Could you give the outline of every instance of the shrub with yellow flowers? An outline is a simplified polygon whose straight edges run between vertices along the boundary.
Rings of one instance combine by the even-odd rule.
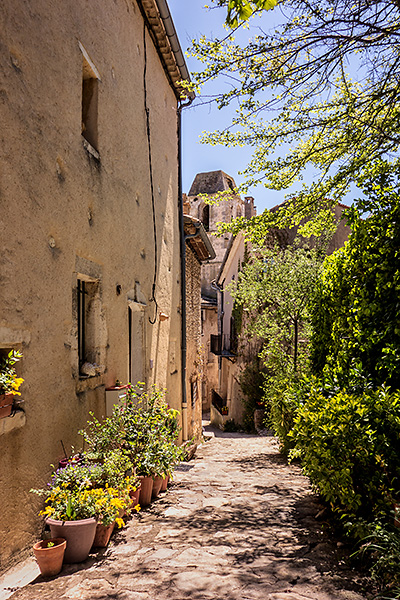
[[[45,507],[38,515],[62,521],[72,521],[94,517],[102,525],[107,526],[115,521],[120,528],[123,524],[122,515],[125,511],[129,512],[129,506],[131,502],[128,491],[114,488],[107,486],[103,488],[72,490],[64,483],[60,486],[53,487],[51,490],[30,490],[40,495],[46,494]]]

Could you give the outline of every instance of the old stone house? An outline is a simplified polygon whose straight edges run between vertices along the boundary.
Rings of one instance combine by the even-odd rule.
[[[205,378],[206,359],[205,350],[202,344],[202,339],[200,323],[202,306],[201,293],[201,274],[202,262],[215,259],[215,253],[202,223],[197,219],[185,214],[184,221],[186,252],[186,269],[185,273],[186,281],[186,300],[185,304],[186,314],[186,338],[182,346],[186,352],[186,408],[183,414],[183,421],[187,430],[186,439],[194,438],[198,440],[201,436],[203,382]]]
[[[189,76],[165,0],[101,0],[67,2],[2,0],[0,7],[1,139],[0,219],[1,223],[0,284],[0,350],[3,354],[14,348],[24,352],[18,370],[23,379],[21,402],[13,415],[0,420],[0,570],[8,566],[37,536],[41,523],[37,515],[38,501],[28,490],[44,485],[51,468],[63,455],[62,443],[68,451],[82,442],[76,432],[85,424],[90,410],[100,417],[105,414],[106,390],[117,382],[140,381],[166,388],[169,405],[182,411],[182,312],[184,251],[179,241],[184,232],[180,198],[179,131],[181,92],[179,82]]]
[[[212,350],[211,344],[218,332],[218,323],[217,302],[218,290],[215,283],[229,247],[233,240],[232,234],[228,233],[218,236],[218,222],[230,223],[234,218],[241,217],[249,218],[255,214],[254,200],[251,196],[243,199],[234,192],[236,185],[232,177],[220,170],[196,174],[187,196],[184,197],[184,209],[186,213],[200,220],[209,236],[216,254],[215,259],[206,261],[202,264],[201,275],[202,319],[202,345],[204,356],[204,366],[202,387],[203,405],[203,411],[208,412],[211,407],[213,397],[220,387],[220,374],[221,360]],[[203,195],[207,195],[211,202],[217,197],[219,192],[228,193],[223,201],[216,203],[206,203]]]

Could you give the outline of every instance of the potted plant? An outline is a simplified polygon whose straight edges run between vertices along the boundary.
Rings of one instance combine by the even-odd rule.
[[[120,527],[124,524],[121,516],[131,503],[129,492],[132,483],[128,477],[123,480],[115,473],[115,482],[120,482],[120,487],[112,487],[109,482],[111,476],[104,464],[94,464],[70,463],[64,468],[56,470],[46,490],[30,490],[38,494],[46,496],[45,507],[39,514],[46,518],[46,523],[50,526],[51,536],[67,538],[67,548],[65,554],[65,562],[81,562],[86,559],[95,540],[96,529],[99,535],[95,545],[107,544],[115,523]],[[103,528],[107,529],[106,533]]]
[[[24,380],[18,377],[14,366],[22,356],[21,352],[17,350],[11,350],[7,355],[0,360],[0,418],[8,417],[12,412],[14,397],[16,395],[20,395],[19,388]]]
[[[33,549],[35,557],[42,575],[48,577],[57,575],[61,572],[66,546],[66,540],[63,538],[53,538],[40,541],[33,545]]]

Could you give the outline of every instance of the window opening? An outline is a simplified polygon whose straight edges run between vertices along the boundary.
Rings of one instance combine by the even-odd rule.
[[[206,231],[209,231],[210,211],[210,207],[209,205],[205,205],[203,209],[202,215],[202,219],[203,225]]]
[[[85,357],[86,353],[85,348],[85,287],[85,281],[80,280],[78,279],[77,291],[78,313],[78,347],[79,369],[80,369],[85,361]]]
[[[88,54],[82,45],[79,43],[82,54],[82,113],[81,120],[82,124],[81,129],[82,135],[86,140],[94,149],[98,150],[98,84],[100,79],[98,71],[90,59]]]
[[[81,369],[85,363],[96,364],[99,362],[98,336],[99,318],[99,281],[90,282],[78,277],[76,290],[77,294],[77,327],[79,372],[81,376],[88,376],[88,373]]]

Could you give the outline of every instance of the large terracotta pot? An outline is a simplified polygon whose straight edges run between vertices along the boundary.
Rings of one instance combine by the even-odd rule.
[[[62,566],[66,545],[66,540],[62,538],[51,538],[53,539],[38,541],[33,547],[35,557],[42,575],[47,577],[54,576],[60,573]],[[50,547],[47,545],[50,543],[54,544]]]
[[[98,523],[96,527],[95,537],[93,543],[93,547],[106,547],[109,541],[114,529],[115,525],[115,521],[107,526],[101,525],[103,524]]]
[[[153,484],[153,480],[151,476],[140,476],[139,478],[141,482],[140,493],[139,500],[141,507],[146,507],[151,503]]]
[[[0,397],[0,418],[4,418],[10,416],[12,411],[13,405],[14,395],[10,393],[6,394],[1,394]]]
[[[162,483],[163,481],[163,477],[159,476],[153,476],[153,480],[152,497],[155,498],[157,497],[161,489]]]
[[[95,537],[97,523],[95,519],[91,518],[73,521],[58,521],[47,517],[46,522],[50,527],[52,537],[61,537],[67,540],[67,545],[64,557],[64,562],[69,563],[76,563],[84,561],[88,556]]]
[[[167,488],[169,480],[169,475],[165,475],[162,482],[161,489],[160,491],[163,492],[167,490]]]

